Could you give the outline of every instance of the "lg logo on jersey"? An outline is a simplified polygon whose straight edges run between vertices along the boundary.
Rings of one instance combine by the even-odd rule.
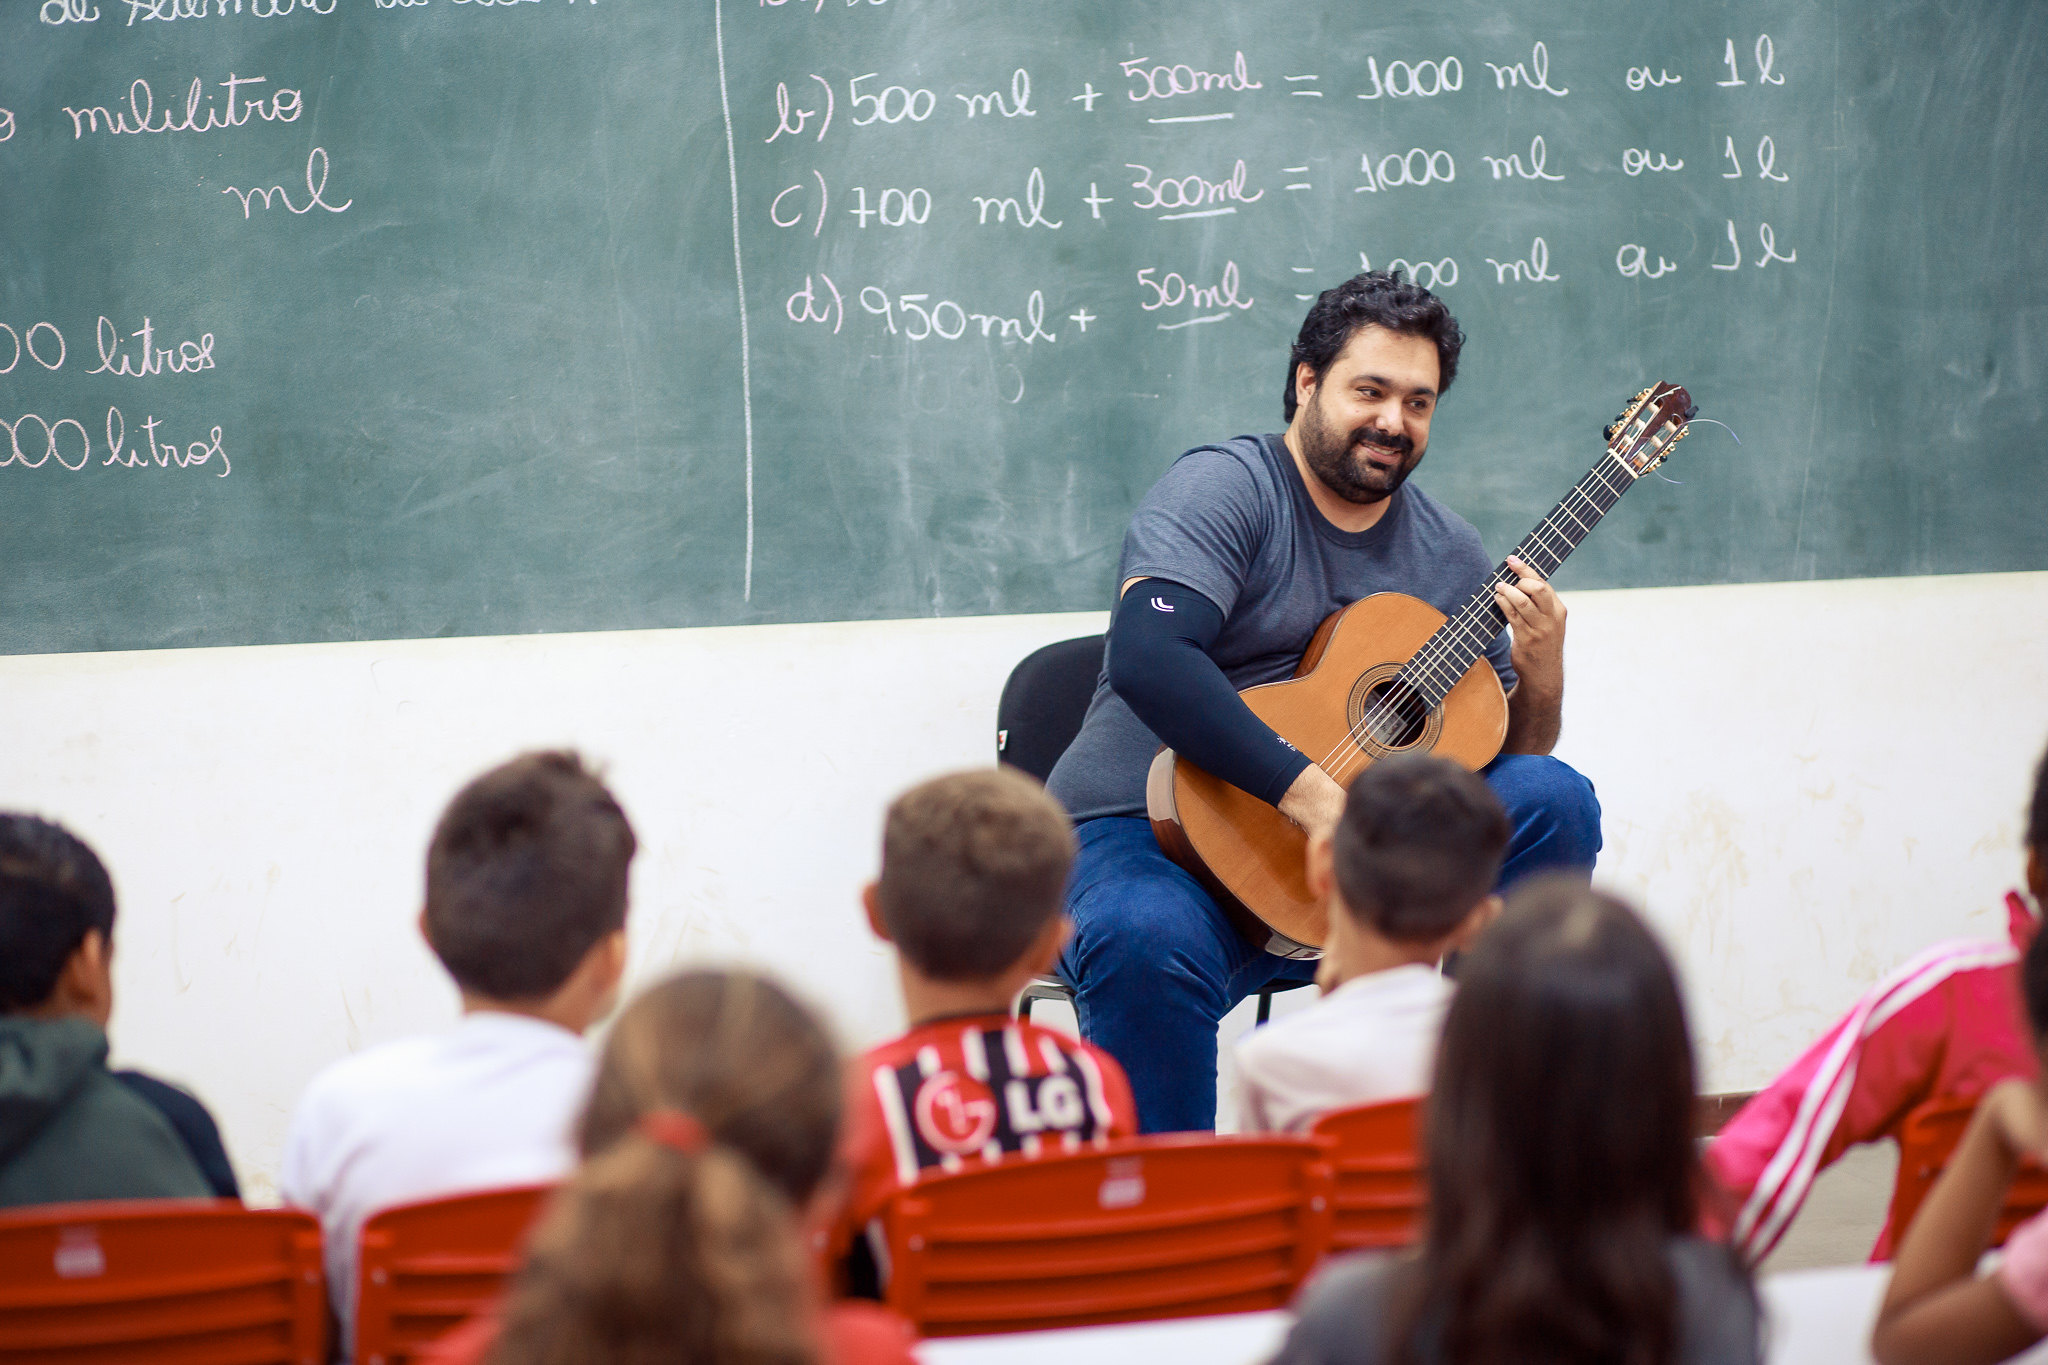
[[[1053,1075],[1037,1081],[1035,1102],[1030,1081],[1012,1079],[1004,1086],[1004,1096],[1010,1127],[1021,1136],[1049,1130],[1068,1131],[1080,1128],[1087,1116],[1080,1086],[1069,1076]]]

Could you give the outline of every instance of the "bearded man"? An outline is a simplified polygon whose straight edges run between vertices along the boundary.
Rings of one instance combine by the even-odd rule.
[[[1237,691],[1291,677],[1316,629],[1329,614],[1373,592],[1404,592],[1453,613],[1492,571],[1476,529],[1406,480],[1424,456],[1436,403],[1453,381],[1464,335],[1440,299],[1395,274],[1368,271],[1317,297],[1293,346],[1283,400],[1287,431],[1197,447],[1182,455],[1139,504],[1124,541],[1105,664],[1081,731],[1047,782],[1076,822],[1080,851],[1067,892],[1074,932],[1057,969],[1073,990],[1082,1033],[1125,1065],[1145,1132],[1212,1129],[1216,1111],[1217,1023],[1239,1001],[1270,984],[1313,978],[1314,960],[1278,955],[1238,934],[1204,889],[1161,851],[1146,819],[1145,774],[1160,744],[1278,808],[1312,835],[1333,828],[1345,800],[1340,784],[1251,713]],[[1519,580],[1495,590],[1509,627],[1485,651],[1508,696],[1509,722],[1502,754],[1483,771],[1514,827],[1500,886],[1540,870],[1590,870],[1601,845],[1598,800],[1585,777],[1549,755],[1560,729],[1566,609],[1548,583],[1511,557]]]

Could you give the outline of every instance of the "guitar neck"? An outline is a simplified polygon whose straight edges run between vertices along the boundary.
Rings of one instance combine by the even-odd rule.
[[[1507,623],[1493,596],[1496,585],[1516,582],[1518,574],[1504,563],[1497,565],[1482,586],[1430,638],[1403,669],[1399,677],[1433,710]],[[1515,548],[1514,556],[1548,580],[1636,480],[1634,473],[1610,453],[1600,459]]]

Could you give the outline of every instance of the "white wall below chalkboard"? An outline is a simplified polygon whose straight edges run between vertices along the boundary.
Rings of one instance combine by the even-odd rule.
[[[524,747],[571,743],[606,765],[645,846],[634,873],[634,971],[640,980],[682,961],[742,960],[771,965],[831,1012],[849,1046],[870,1043],[900,1026],[888,956],[865,933],[854,895],[873,870],[881,808],[895,791],[929,772],[992,761],[994,703],[1011,663],[1041,643],[1103,628],[1102,614],[0,658],[0,804],[64,820],[100,850],[118,887],[116,1057],[192,1085],[216,1111],[252,1196],[271,1194],[286,1121],[306,1078],[344,1052],[450,1022],[456,999],[414,931],[426,837],[443,802],[472,773]],[[2022,801],[2048,729],[2048,573],[1572,593],[1564,755],[1595,778],[1607,813],[1601,882],[1646,902],[1685,966],[1709,1090],[1753,1089],[1795,1054],[1857,991],[1932,939],[2003,933],[1999,895],[2018,878]]]

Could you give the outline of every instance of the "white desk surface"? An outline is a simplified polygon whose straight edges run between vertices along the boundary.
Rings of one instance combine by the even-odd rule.
[[[1284,1338],[1292,1316],[1282,1311],[1022,1333],[993,1337],[939,1339],[921,1343],[917,1352],[922,1365],[1123,1365],[1127,1362],[1163,1361],[1181,1365],[1259,1365],[1270,1358]],[[1888,1265],[1861,1265],[1784,1273],[1765,1277],[1759,1286],[1767,1318],[1766,1365],[1871,1365],[1868,1347],[1870,1329],[1889,1274]],[[2048,1365],[2048,1341],[2015,1359],[2028,1365]]]

